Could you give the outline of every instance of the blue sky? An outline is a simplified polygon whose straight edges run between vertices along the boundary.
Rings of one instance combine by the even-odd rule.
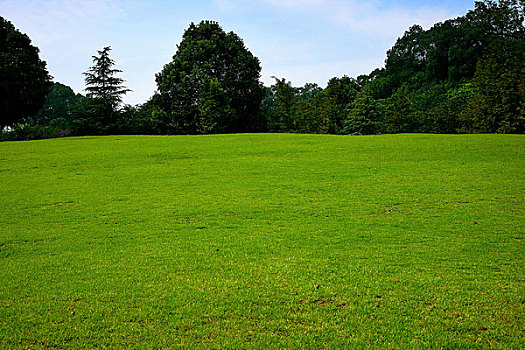
[[[190,23],[206,19],[218,21],[225,31],[233,31],[241,37],[250,51],[261,60],[262,70],[261,79],[267,86],[272,83],[271,76],[284,77],[297,87],[311,81],[324,87],[331,77],[346,75],[356,77],[383,65],[386,51],[408,27],[417,23],[428,29],[435,23],[462,15],[475,6],[473,0],[395,0],[391,1],[373,0],[149,0],[0,0],[0,15],[11,21],[21,31],[28,34],[34,44],[40,48],[41,58],[47,62],[49,71],[57,81],[70,86],[77,92],[83,92],[84,82],[82,73],[92,65],[92,55],[105,46],[113,46],[112,57],[131,91],[124,100],[132,105],[145,102],[156,89],[154,77],[172,57],[184,31]]]

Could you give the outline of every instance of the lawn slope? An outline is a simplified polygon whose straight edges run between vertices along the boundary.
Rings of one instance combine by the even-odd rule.
[[[525,137],[512,135],[426,135],[342,136],[268,134],[166,137],[130,136],[86,137],[0,144],[0,348],[157,348],[162,347],[257,348],[383,347],[392,348],[521,348],[524,344],[524,253]]]

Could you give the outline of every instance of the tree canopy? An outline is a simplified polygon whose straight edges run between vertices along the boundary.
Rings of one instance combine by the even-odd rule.
[[[85,97],[80,94],[75,94],[72,88],[60,83],[54,83],[50,92],[47,96],[43,106],[34,117],[28,118],[28,122],[33,125],[49,125],[55,127],[59,127],[63,129],[70,129],[73,116],[73,111],[77,108],[78,104],[82,102]]]
[[[83,73],[85,76],[87,98],[80,103],[75,111],[76,119],[74,123],[78,133],[85,134],[104,134],[120,132],[125,121],[121,120],[126,116],[120,112],[119,108],[122,103],[122,97],[130,90],[123,86],[124,80],[114,75],[122,72],[121,70],[114,68],[115,61],[108,56],[112,48],[108,46],[97,52],[99,56],[92,56],[93,60],[93,66]]]
[[[160,107],[171,119],[171,132],[187,134],[208,133],[222,133],[250,131],[253,127],[263,96],[263,89],[259,80],[261,68],[259,60],[246,48],[241,38],[233,32],[226,33],[217,22],[203,21],[198,24],[191,23],[188,29],[184,32],[183,37],[171,62],[164,66],[163,70],[156,75]]]
[[[0,16],[0,127],[0,131],[6,126],[11,126],[20,121],[35,114],[43,105],[46,96],[51,88],[51,77],[46,68],[46,63],[39,58],[39,49],[31,44],[29,37],[16,29],[12,23]]]
[[[93,61],[93,65],[88,71],[84,72],[85,78],[87,97],[100,100],[115,107],[122,103],[122,97],[130,90],[123,86],[124,80],[121,78],[114,76],[122,71],[112,67],[115,65],[115,61],[108,56],[111,50],[111,46],[107,46],[98,52],[99,56],[92,56]]]

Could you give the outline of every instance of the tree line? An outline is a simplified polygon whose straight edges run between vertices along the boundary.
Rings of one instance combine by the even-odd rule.
[[[419,25],[411,26],[387,53],[384,67],[354,78],[346,76],[331,78],[324,89],[311,82],[297,88],[283,77],[274,77],[275,84],[267,88],[260,81],[261,63],[245,46],[241,38],[233,32],[226,33],[217,22],[203,21],[198,24],[191,23],[185,32],[173,58],[156,76],[157,90],[146,103],[136,106],[123,105],[122,98],[128,91],[110,55],[111,47],[105,47],[93,57],[93,66],[85,73],[86,95],[75,94],[71,88],[59,83],[54,83],[27,36],[18,32],[11,23],[0,17],[0,80],[2,117],[0,123],[5,138],[19,139],[73,135],[130,134],[191,134],[257,132],[278,132],[344,134],[417,133],[523,133],[525,117],[525,17],[523,0],[485,1],[475,3],[475,7],[463,16],[436,24],[426,31]]]

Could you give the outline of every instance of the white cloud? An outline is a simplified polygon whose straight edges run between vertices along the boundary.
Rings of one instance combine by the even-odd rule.
[[[427,28],[437,22],[455,15],[443,7],[429,6],[422,2],[423,6],[413,7],[393,7],[385,8],[381,1],[335,0],[262,0],[266,3],[274,7],[302,15],[308,15],[319,20],[335,23],[349,31],[357,32],[378,37],[396,37],[410,26],[417,23]]]

